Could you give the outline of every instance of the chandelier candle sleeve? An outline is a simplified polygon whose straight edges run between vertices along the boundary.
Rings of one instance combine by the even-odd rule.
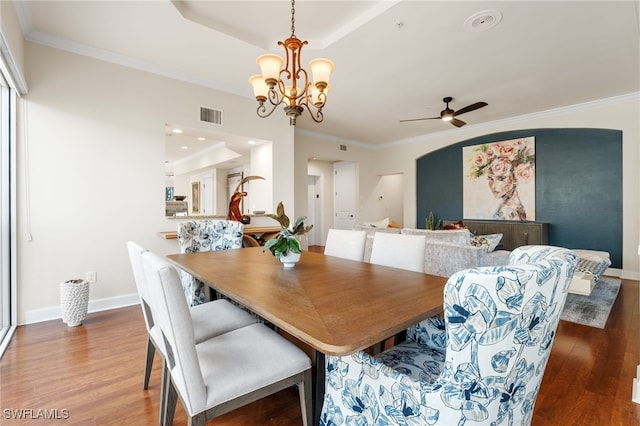
[[[291,0],[291,36],[284,41],[277,42],[285,51],[285,60],[274,54],[263,54],[255,60],[261,71],[261,74],[250,77],[249,82],[253,87],[255,97],[258,102],[257,115],[263,118],[270,116],[279,105],[284,104],[285,114],[290,118],[290,125],[295,125],[297,117],[306,109],[313,120],[317,122],[322,122],[324,117],[322,111],[327,99],[330,75],[335,67],[333,62],[324,58],[318,58],[310,61],[308,67],[311,72],[312,82],[308,72],[301,65],[301,50],[308,42],[302,41],[295,36],[295,0]],[[269,111],[266,104],[267,99],[271,106]]]

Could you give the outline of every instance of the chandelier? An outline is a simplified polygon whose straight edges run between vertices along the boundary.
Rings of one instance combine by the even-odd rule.
[[[291,125],[295,125],[297,117],[299,117],[305,108],[315,122],[322,122],[324,117],[322,111],[326,101],[329,88],[329,77],[335,66],[333,62],[327,59],[320,58],[310,61],[308,67],[311,71],[313,81],[310,81],[308,72],[301,65],[301,50],[308,42],[302,41],[295,36],[295,0],[291,0],[291,36],[284,41],[277,41],[285,49],[285,60],[274,54],[267,54],[259,56],[255,61],[261,70],[261,74],[250,77],[249,82],[253,87],[255,97],[258,102],[257,115],[263,118],[269,117],[280,104],[284,104],[284,110],[289,119]],[[271,105],[267,111],[267,99]],[[285,65],[282,69],[283,61]]]

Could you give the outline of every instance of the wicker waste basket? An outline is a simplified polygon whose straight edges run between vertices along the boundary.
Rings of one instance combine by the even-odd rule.
[[[62,321],[70,327],[79,326],[85,318],[88,311],[89,291],[89,282],[83,279],[67,280],[60,284],[60,300],[62,315]]]

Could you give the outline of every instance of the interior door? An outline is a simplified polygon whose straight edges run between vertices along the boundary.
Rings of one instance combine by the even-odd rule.
[[[358,178],[357,163],[351,162],[339,162],[334,164],[334,228],[341,229],[351,229],[355,226],[357,217],[358,183]]]
[[[312,229],[308,234],[308,245],[323,245],[323,239],[322,237],[324,232],[322,224],[322,200],[320,195],[322,191],[321,189],[320,176],[314,175],[308,175],[308,189],[307,193],[308,197],[308,211],[306,223],[312,224],[314,225]]]
[[[202,214],[209,215],[214,214],[213,207],[214,188],[212,176],[206,176],[201,179],[202,184],[201,191]]]

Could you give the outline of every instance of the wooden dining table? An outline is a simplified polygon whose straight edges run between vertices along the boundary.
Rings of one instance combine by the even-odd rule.
[[[277,327],[315,350],[316,383],[314,403],[315,424],[317,424],[324,396],[325,355],[345,356],[370,347],[402,332],[411,326],[441,311],[443,303],[443,292],[446,278],[362,262],[348,260],[313,252],[303,252],[301,259],[293,268],[285,268],[269,251],[265,252],[259,246],[234,250],[177,254],[167,255],[168,260],[225,296],[246,307]]]

